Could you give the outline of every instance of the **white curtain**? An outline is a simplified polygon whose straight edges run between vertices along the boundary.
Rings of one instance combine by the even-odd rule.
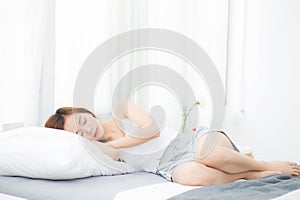
[[[183,34],[198,43],[208,54],[216,65],[224,85],[226,81],[227,37],[228,1],[220,0],[193,0],[189,1],[179,0],[175,1],[171,0],[162,1],[156,0],[135,0],[113,1],[107,0],[101,1],[65,0],[56,2],[56,15],[55,66],[55,108],[72,105],[74,84],[80,68],[87,57],[94,49],[108,39],[121,33],[141,28],[158,28],[171,30]],[[194,74],[193,68],[180,58],[165,52],[150,50],[144,50],[126,55],[113,63],[99,84],[95,96],[95,112],[100,113],[111,112],[111,95],[116,84],[125,74],[134,68],[147,64],[160,64],[171,68],[182,75],[194,88],[197,98],[202,103],[199,108],[201,125],[209,125],[212,115],[212,107],[207,89],[203,80]],[[164,88],[152,85],[142,88],[135,92],[132,100],[149,111],[152,106],[157,104],[162,106],[167,111],[168,125],[172,127],[178,127],[181,109],[174,96]]]
[[[50,0],[39,1],[33,0],[24,1],[20,0],[14,0],[10,1],[0,1],[0,25],[1,29],[0,34],[0,85],[1,91],[0,106],[0,123],[6,127],[12,126],[14,129],[14,124],[33,125],[41,125],[46,116],[53,110],[53,74],[54,48],[53,44],[54,36],[54,2]]]
[[[56,1],[46,0],[42,1],[32,0],[27,1],[14,0],[0,2],[0,32],[1,100],[0,124],[7,124],[19,122],[25,125],[42,125],[49,115],[57,108],[63,106],[72,106],[74,86],[78,73],[83,63],[91,52],[101,44],[110,38],[124,32],[142,28],[157,28],[175,31],[188,37],[200,45],[213,60],[225,86],[226,69],[228,1],[220,0],[192,0],[188,1],[180,0],[175,1],[171,0],[162,1],[156,0],[127,0],[121,1],[99,0],[68,0]],[[114,62],[101,80],[102,82],[95,93],[95,113],[105,113],[111,111],[111,99],[113,90],[120,79],[131,70],[142,65],[151,64],[160,64],[171,68],[183,76],[193,86],[197,99],[201,101],[200,112],[200,120],[202,125],[209,125],[211,119],[212,107],[208,91],[202,78],[198,76],[192,67],[179,57],[165,52],[153,50],[143,50],[127,54]],[[165,109],[170,127],[175,127],[179,125],[181,109],[174,95],[165,88],[155,85],[142,87],[134,93],[131,100],[148,110],[154,105],[160,105]],[[129,86],[124,85],[124,89]]]
[[[56,79],[55,92],[55,107],[68,106],[72,105],[73,101],[73,92],[75,81],[81,66],[90,53],[97,47],[111,37],[123,32],[135,29],[146,27],[148,23],[148,1],[70,1],[56,1],[56,52],[55,56],[56,60],[56,66],[55,75]],[[138,66],[147,60],[147,55],[142,58],[136,53],[132,53],[114,62],[107,72],[101,80],[98,90],[95,95],[95,102],[99,102],[95,106],[96,112],[103,113],[111,111],[111,96],[114,88],[119,79],[136,66]],[[149,99],[143,94],[143,99]]]

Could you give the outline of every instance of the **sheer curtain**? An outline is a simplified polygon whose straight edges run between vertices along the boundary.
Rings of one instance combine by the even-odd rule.
[[[210,1],[204,0],[194,0],[188,1],[180,0],[175,3],[170,1],[163,1],[156,0],[150,1],[149,10],[149,26],[159,28],[172,30],[182,34],[190,38],[203,48],[212,59],[217,69],[225,88],[226,80],[227,27],[228,5],[228,1],[224,1],[214,0]],[[184,77],[192,87],[198,100],[200,101],[201,105],[199,108],[199,123],[204,126],[210,126],[210,122],[212,118],[212,106],[209,92],[205,82],[204,77],[200,77],[196,71],[192,67],[192,66],[181,59],[173,55],[162,53],[158,54],[158,53],[151,54],[150,60],[170,67]],[[175,128],[179,126],[181,109],[177,103],[172,95],[167,95],[168,92],[164,91],[161,89],[156,89],[156,93],[154,89],[151,93],[157,95],[151,95],[151,104],[163,104],[167,111],[167,119],[170,121],[169,126]],[[162,99],[158,97],[160,93],[164,94],[164,98]]]
[[[55,30],[56,39],[55,44],[56,49],[55,56],[55,108],[73,105],[73,92],[75,81],[81,66],[90,53],[103,42],[112,37],[124,32],[142,28],[158,28],[171,30],[183,34],[198,43],[212,59],[218,70],[224,85],[226,81],[227,37],[228,1],[218,0],[195,0],[187,1],[181,0],[173,1],[169,0],[165,1],[153,0],[101,1],[66,0],[56,1],[55,10],[56,23]],[[119,80],[132,69],[147,64],[160,64],[171,68],[183,76],[194,88],[197,98],[201,101],[200,112],[201,125],[209,125],[211,119],[212,109],[208,92],[203,79],[196,74],[192,67],[180,58],[165,52],[150,50],[143,50],[131,53],[115,61],[99,82],[95,97],[95,104],[94,108],[96,113],[111,112],[111,99],[114,88]],[[164,88],[157,85],[151,85],[140,88],[133,94],[132,100],[147,110],[157,104],[162,106],[168,115],[169,126],[174,127],[178,126],[180,119],[181,108],[178,104],[174,95]]]
[[[0,34],[0,85],[1,91],[0,106],[0,126],[2,123],[4,130],[18,126],[27,125],[41,125],[44,119],[53,109],[53,78],[52,73],[54,69],[53,63],[54,59],[54,33],[54,2],[50,0],[38,1],[30,0],[28,1],[16,0],[10,1],[0,1],[0,25],[1,29]]]
[[[148,21],[148,1],[70,1],[66,0],[56,2],[56,50],[55,91],[55,107],[68,106],[72,105],[73,101],[73,91],[76,78],[83,63],[92,51],[101,44],[110,38],[120,33],[135,29],[147,27]],[[99,80],[98,89],[95,94],[95,111],[99,113],[111,112],[111,98],[114,88],[119,80],[129,71],[147,60],[147,54],[142,57],[135,52],[125,56],[113,63],[101,80]]]
[[[76,78],[83,63],[91,52],[101,44],[110,38],[124,32],[144,28],[152,28],[165,29],[177,32],[186,36],[200,45],[213,60],[225,86],[226,69],[228,1],[218,0],[193,0],[189,1],[179,0],[175,1],[169,0],[164,1],[152,0],[96,1],[73,0],[53,1],[49,0],[39,1],[30,0],[25,2],[20,0],[0,1],[0,23],[1,27],[0,38],[0,56],[1,106],[0,123],[8,125],[18,123],[28,125],[42,125],[49,115],[57,108],[63,106],[72,106],[74,86]],[[202,125],[209,125],[211,119],[212,107],[209,95],[204,81],[186,61],[172,54],[156,50],[143,50],[130,53],[113,62],[107,72],[99,82],[95,95],[94,112],[99,113],[111,112],[112,94],[119,80],[132,70],[143,65],[158,64],[171,68],[184,77],[193,88],[197,98],[201,102],[200,111],[200,120]],[[165,109],[170,127],[177,127],[181,118],[181,108],[173,94],[165,88],[158,85],[152,84],[140,88],[132,93],[131,100],[149,111],[153,105],[160,105]],[[121,87],[128,88],[132,82]]]

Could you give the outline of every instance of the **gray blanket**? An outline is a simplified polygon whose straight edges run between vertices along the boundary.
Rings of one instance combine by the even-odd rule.
[[[221,199],[232,200],[248,200],[252,199],[259,200],[266,200],[278,197],[292,191],[300,188],[300,176],[295,177],[291,178],[285,175],[280,175],[272,175],[261,178],[260,179],[244,181],[239,181],[231,183],[205,187],[194,189],[170,198],[170,200],[184,200],[182,199],[191,200],[198,200],[202,199],[209,200],[217,200]]]

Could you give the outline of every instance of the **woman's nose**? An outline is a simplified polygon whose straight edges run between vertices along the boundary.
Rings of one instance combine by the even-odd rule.
[[[93,132],[92,133],[93,129],[93,128],[88,126],[84,126],[83,128],[82,126],[82,130],[83,130],[85,134],[91,135]]]

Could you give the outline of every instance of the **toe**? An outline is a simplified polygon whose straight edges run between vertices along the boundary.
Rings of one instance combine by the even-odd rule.
[[[296,176],[300,175],[300,170],[298,169],[294,169],[293,171],[293,175]]]
[[[291,175],[295,176],[299,176],[300,174],[300,172],[293,172],[293,174]]]
[[[300,170],[300,167],[298,166],[292,166],[292,169],[296,170]]]

